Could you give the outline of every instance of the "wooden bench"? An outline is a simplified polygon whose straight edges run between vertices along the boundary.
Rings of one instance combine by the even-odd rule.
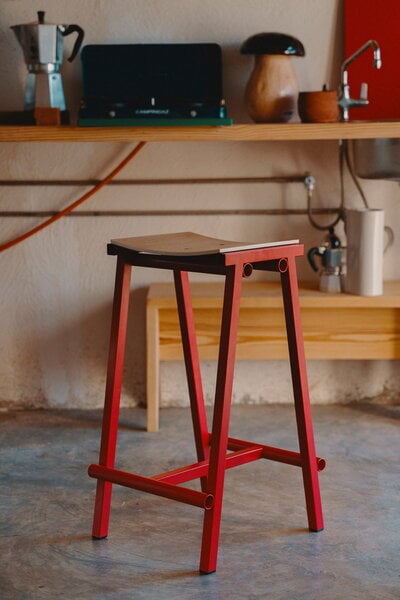
[[[312,284],[300,284],[300,293],[306,359],[400,359],[400,281],[385,282],[383,296],[368,297],[345,294],[327,294],[314,289]],[[280,284],[273,282],[243,282],[237,348],[237,359],[287,359],[288,355]],[[160,361],[183,360],[180,332],[173,284],[156,284],[150,285],[147,298],[147,431],[158,431],[160,377],[159,372]],[[223,283],[192,283],[193,304],[200,359],[216,359],[218,354],[220,321],[223,292]]]

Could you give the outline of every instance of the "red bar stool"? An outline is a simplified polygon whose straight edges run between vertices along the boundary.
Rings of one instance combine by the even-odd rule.
[[[216,570],[225,470],[257,459],[268,459],[301,467],[302,471],[309,528],[313,532],[324,529],[318,475],[325,465],[325,460],[316,458],[300,316],[296,270],[296,257],[303,254],[303,246],[295,242],[250,245],[219,240],[191,233],[181,233],[114,240],[108,246],[108,254],[117,256],[115,288],[99,464],[89,465],[89,475],[98,479],[92,533],[94,538],[101,539],[108,535],[112,485],[118,484],[200,507],[204,510],[203,532],[199,572],[210,573]],[[188,384],[194,434],[198,462],[149,477],[142,476],[115,469],[115,458],[120,400],[132,266],[173,270]],[[229,422],[242,277],[250,276],[253,269],[280,272],[290,360],[299,445],[299,453],[229,437]],[[225,284],[212,430],[209,434],[204,403],[188,276],[189,271],[225,275]],[[180,485],[199,478],[201,490],[197,491]]]

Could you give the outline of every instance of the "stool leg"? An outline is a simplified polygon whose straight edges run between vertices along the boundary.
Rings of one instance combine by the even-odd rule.
[[[115,457],[118,428],[119,410],[124,360],[127,323],[130,292],[131,266],[125,263],[118,256],[115,282],[115,286],[109,350],[107,376],[99,464],[105,466],[113,468],[115,463]],[[92,535],[96,538],[105,538],[108,534],[112,488],[112,483],[98,480],[97,485]]]
[[[188,273],[184,271],[174,271],[175,286],[185,363],[189,392],[194,435],[198,460],[202,461],[208,458],[209,452],[209,437],[206,413],[204,403],[203,391],[195,328]],[[206,483],[204,478],[202,482],[203,492]]]
[[[300,310],[295,260],[292,256],[288,262],[288,270],[280,274],[281,278],[289,351],[297,426],[300,452],[302,459],[302,469],[309,528],[313,531],[319,531],[324,527],[314,440],[310,401],[309,396]]]
[[[216,570],[225,471],[225,460],[227,448],[235,358],[242,278],[242,265],[229,267],[226,275],[218,365],[210,453],[209,468],[207,482],[207,492],[214,496],[213,507],[205,512],[200,563],[200,571],[204,573],[210,573]]]

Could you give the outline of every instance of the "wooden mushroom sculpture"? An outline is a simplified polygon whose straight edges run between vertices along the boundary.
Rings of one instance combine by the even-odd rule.
[[[249,116],[256,122],[287,122],[296,115],[298,94],[298,84],[291,60],[291,56],[305,56],[305,51],[301,42],[292,36],[280,33],[259,33],[248,38],[242,45],[240,50],[242,54],[253,54],[255,58],[254,68],[246,87],[245,94],[245,103]]]

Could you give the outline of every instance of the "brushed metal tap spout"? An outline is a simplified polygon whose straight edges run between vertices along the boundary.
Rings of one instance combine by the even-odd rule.
[[[349,121],[349,109],[352,107],[359,107],[368,105],[368,87],[367,83],[362,83],[361,86],[360,97],[356,99],[351,98],[350,91],[350,86],[348,80],[348,66],[354,61],[370,47],[373,49],[373,65],[375,69],[380,69],[382,65],[381,52],[379,45],[375,40],[369,40],[344,61],[341,67],[341,80],[339,92],[339,99],[338,103],[341,110],[341,121]]]
[[[341,69],[342,79],[344,73],[347,69],[350,64],[362,54],[370,47],[374,48],[373,49],[373,55],[374,57],[373,66],[378,69],[382,67],[381,53],[380,48],[378,44],[375,40],[369,40],[348,58],[343,62]]]

